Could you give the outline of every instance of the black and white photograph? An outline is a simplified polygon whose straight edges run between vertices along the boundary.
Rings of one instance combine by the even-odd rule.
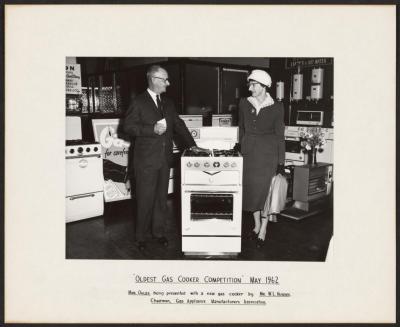
[[[396,196],[396,176],[397,6],[392,3],[345,5],[322,4],[220,3],[179,4],[167,2],[100,4],[75,1],[65,4],[40,1],[40,6],[23,0],[4,5],[4,323],[32,324],[149,324],[384,323],[396,323]]]
[[[334,93],[333,86],[334,58],[282,58],[192,57],[188,58],[164,57],[67,57],[66,63],[66,259],[211,259],[297,261],[325,261],[333,231],[333,195]]]

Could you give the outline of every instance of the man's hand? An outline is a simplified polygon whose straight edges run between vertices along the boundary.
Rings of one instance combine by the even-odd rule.
[[[156,123],[154,126],[154,132],[159,135],[160,135],[164,134],[166,130],[166,126],[165,125],[160,123]]]
[[[211,153],[211,150],[205,148],[197,147],[199,146],[194,146],[190,148],[193,152],[197,153],[200,152],[204,152]]]

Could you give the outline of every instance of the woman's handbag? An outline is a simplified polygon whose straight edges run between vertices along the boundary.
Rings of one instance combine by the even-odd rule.
[[[273,177],[270,186],[269,192],[262,212],[262,216],[267,217],[268,215],[280,213],[284,208],[286,203],[288,183],[286,179],[282,174],[278,174]]]

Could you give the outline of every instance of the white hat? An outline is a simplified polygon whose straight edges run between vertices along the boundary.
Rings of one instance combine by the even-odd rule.
[[[266,72],[262,70],[256,70],[258,69],[254,70],[253,70],[249,76],[248,75],[247,80],[253,80],[262,84],[268,87],[271,87],[272,83],[272,81],[270,75]]]

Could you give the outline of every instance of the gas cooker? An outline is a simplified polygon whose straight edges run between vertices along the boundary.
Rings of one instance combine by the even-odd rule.
[[[101,148],[99,143],[87,142],[79,140],[76,140],[72,141],[66,141],[65,154],[66,158],[80,157],[89,156],[94,156],[92,155],[100,156],[101,154]]]
[[[241,153],[233,149],[238,140],[238,127],[204,127],[199,129],[196,141],[197,146],[207,149],[214,149],[209,152],[196,153],[186,150],[181,156],[181,169],[182,251],[187,255],[237,255],[241,250],[242,180],[243,160]]]

